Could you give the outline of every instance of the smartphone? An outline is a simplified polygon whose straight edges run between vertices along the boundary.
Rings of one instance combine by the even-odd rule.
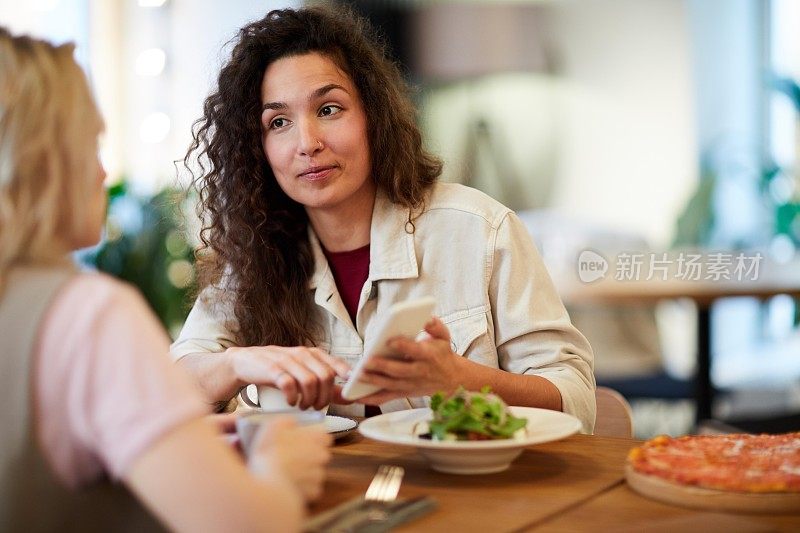
[[[435,300],[431,297],[425,297],[416,300],[401,302],[394,304],[378,318],[379,322],[376,335],[373,342],[366,346],[363,356],[352,371],[342,391],[342,396],[349,400],[355,400],[374,393],[381,389],[377,386],[361,382],[360,378],[363,372],[363,368],[371,357],[390,357],[399,355],[387,346],[387,342],[394,337],[402,336],[414,339],[423,329],[425,324],[431,319],[435,304]]]

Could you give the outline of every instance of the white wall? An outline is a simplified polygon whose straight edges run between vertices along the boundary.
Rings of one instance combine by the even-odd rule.
[[[664,244],[670,239],[677,215],[697,181],[697,154],[687,15],[683,3],[675,0],[592,0],[566,2],[553,9],[553,35],[562,54],[563,70],[561,92],[563,133],[560,143],[553,205],[566,212],[587,216],[614,227],[627,230],[638,230],[655,244]]]
[[[106,78],[99,90],[108,121],[116,126],[114,139],[108,140],[117,147],[112,170],[130,179],[137,191],[150,194],[164,185],[176,183],[175,160],[182,160],[190,141],[191,124],[200,116],[203,101],[213,88],[218,70],[227,55],[221,50],[243,24],[263,16],[271,9],[300,5],[298,0],[263,1],[243,0],[171,0],[158,8],[141,8],[135,0],[105,0],[95,3],[95,26],[99,28],[96,40],[116,51],[105,55],[103,67]],[[154,78],[143,77],[136,74],[134,67],[137,57],[142,51],[152,47],[162,48],[167,55],[166,67],[162,74]],[[164,112],[170,119],[169,133],[161,143],[146,143],[140,137],[140,126],[143,119],[152,112]]]
[[[73,41],[77,43],[76,57],[87,70],[106,122],[106,133],[103,143],[103,158],[112,181],[126,176],[138,192],[151,193],[164,185],[174,183],[176,173],[173,161],[182,158],[189,144],[191,123],[200,116],[203,101],[212,89],[218,69],[225,56],[221,51],[222,47],[246,22],[259,18],[272,9],[299,6],[302,0],[167,0],[161,7],[142,7],[134,0],[0,0],[0,23],[17,33],[28,33],[57,42]],[[155,77],[142,77],[135,73],[136,60],[141,51],[154,47],[164,49],[167,58],[165,71]],[[143,119],[152,112],[164,112],[170,119],[169,133],[162,142],[146,143],[140,137],[140,126]]]
[[[4,26],[13,33],[26,33],[58,43],[69,41],[75,42],[80,50],[78,54],[81,61],[86,59],[89,31],[88,4],[90,0],[0,0],[0,25]]]
[[[448,166],[446,178],[453,179],[459,174],[465,119],[479,111],[490,116],[493,129],[526,188],[523,194],[530,207],[550,206],[562,213],[616,229],[641,232],[655,246],[664,246],[671,238],[675,220],[698,178],[695,122],[688,22],[685,3],[678,0],[565,0],[546,3],[545,40],[556,54],[557,71],[549,78],[533,74],[500,77],[467,88],[451,87],[426,98],[425,129],[431,148],[444,155]],[[490,165],[483,164],[486,173],[491,173]]]
[[[302,0],[271,0],[265,1],[243,0],[174,0],[173,12],[171,20],[172,50],[179,69],[174,76],[170,94],[175,127],[174,135],[171,141],[171,159],[178,159],[183,157],[191,139],[190,126],[201,114],[203,101],[215,86],[219,68],[229,55],[230,47],[223,46],[235,36],[239,28],[248,22],[261,18],[270,10],[287,7],[300,7]]]

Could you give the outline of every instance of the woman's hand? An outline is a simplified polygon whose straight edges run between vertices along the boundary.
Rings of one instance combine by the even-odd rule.
[[[212,425],[216,433],[223,435],[234,434],[236,433],[236,421],[239,416],[235,413],[227,413],[223,414],[214,414],[208,415],[204,418]]]
[[[242,384],[271,385],[282,391],[289,405],[298,405],[302,410],[311,407],[320,410],[340,396],[340,388],[334,385],[334,379],[337,375],[342,378],[348,375],[350,368],[344,361],[317,348],[265,346],[267,347],[230,347],[226,352],[230,359],[234,374]]]
[[[321,496],[325,477],[325,467],[331,458],[330,446],[333,438],[323,428],[316,426],[297,426],[292,418],[282,418],[266,424],[256,434],[248,461],[248,467],[253,474],[267,481],[273,482],[277,479],[285,479],[295,486],[307,501],[313,501]]]
[[[382,391],[360,399],[358,403],[377,404],[403,397],[430,395],[438,391],[450,392],[456,389],[461,382],[461,376],[465,371],[463,359],[452,351],[449,330],[437,317],[426,323],[425,330],[431,338],[419,341],[399,337],[391,340],[388,346],[404,355],[402,359],[398,358],[374,357],[367,363],[362,381],[381,387]]]

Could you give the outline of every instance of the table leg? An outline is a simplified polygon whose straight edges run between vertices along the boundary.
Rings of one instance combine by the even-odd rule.
[[[711,379],[711,336],[710,307],[699,307],[698,312],[697,353],[697,368],[695,380],[696,422],[712,418],[712,412],[714,393],[714,388]]]

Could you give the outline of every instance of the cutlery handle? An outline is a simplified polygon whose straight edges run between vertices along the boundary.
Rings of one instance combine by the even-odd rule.
[[[365,506],[365,499],[361,496],[358,496],[346,501],[327,511],[312,517],[307,521],[304,527],[304,531],[308,533],[328,531],[332,531],[337,524],[341,522],[346,516],[356,514]]]
[[[436,508],[436,503],[434,499],[428,496],[415,497],[409,500],[402,500],[387,504],[371,504],[359,496],[347,501],[328,511],[313,517],[305,524],[304,531],[308,533],[327,532],[377,533],[387,531],[396,526],[421,516]]]
[[[422,516],[435,509],[437,505],[435,500],[428,496],[422,496],[388,505],[383,516],[377,519],[372,516],[368,516],[359,522],[351,525],[348,530],[357,533],[380,533],[388,531],[394,527]]]

